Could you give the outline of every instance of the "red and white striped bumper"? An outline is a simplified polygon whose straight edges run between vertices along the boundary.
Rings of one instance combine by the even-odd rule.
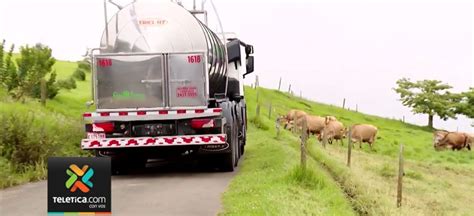
[[[179,119],[198,118],[202,117],[219,116],[222,114],[222,108],[210,108],[208,109],[189,109],[167,110],[141,111],[128,111],[94,112],[88,112],[83,114],[84,120],[101,121],[125,121],[148,120],[160,120]]]
[[[89,149],[112,148],[142,147],[170,146],[185,145],[198,145],[221,144],[226,144],[226,134],[212,134],[210,135],[202,135],[180,136],[147,137],[123,138],[90,139],[82,139],[81,144],[81,149]]]

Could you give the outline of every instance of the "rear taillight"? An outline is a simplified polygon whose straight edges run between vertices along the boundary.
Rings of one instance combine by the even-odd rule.
[[[215,124],[214,119],[192,119],[191,122],[191,127],[194,129],[207,128],[211,128],[215,127]]]
[[[114,130],[114,123],[112,122],[102,122],[100,123],[96,123],[92,124],[92,131],[95,132],[113,132]]]

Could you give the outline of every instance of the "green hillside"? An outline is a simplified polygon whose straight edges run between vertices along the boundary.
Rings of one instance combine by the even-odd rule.
[[[284,182],[283,177],[293,171],[286,165],[280,165],[276,163],[284,159],[286,163],[299,163],[299,143],[298,136],[284,130],[280,139],[276,139],[275,119],[277,114],[284,114],[290,109],[300,109],[315,115],[334,115],[347,126],[356,123],[367,123],[375,125],[379,128],[378,138],[372,152],[366,143],[362,149],[355,147],[352,154],[352,164],[350,169],[346,167],[347,141],[343,147],[339,144],[328,145],[325,149],[313,136],[309,142],[310,157],[317,165],[313,171],[319,176],[325,176],[328,172],[332,181],[335,181],[353,208],[347,214],[353,213],[373,215],[393,215],[397,214],[408,215],[471,215],[474,211],[474,207],[465,203],[474,203],[474,151],[434,151],[432,144],[432,133],[429,129],[392,120],[350,111],[335,107],[297,98],[275,90],[259,88],[260,117],[249,131],[248,149],[246,157],[242,164],[240,173],[232,182],[230,188],[223,197],[225,206],[224,215],[233,215],[239,212],[248,212],[252,214],[284,215],[288,213],[286,204],[293,203],[293,196],[278,199],[282,202],[276,202],[273,193],[284,194],[288,191],[276,187],[266,188],[266,184],[275,185]],[[398,166],[398,150],[401,143],[405,145],[405,167],[403,209],[396,208],[396,197]],[[255,119],[257,90],[246,88],[246,96],[249,112],[249,119]],[[306,208],[310,212],[314,212],[318,215],[346,215],[321,211],[319,204],[313,204],[313,208]],[[277,150],[291,149],[293,153],[277,154]],[[274,165],[267,165],[279,170],[267,170],[261,166],[269,163]],[[268,118],[269,103],[273,104],[272,117]],[[327,204],[329,197],[324,201],[315,199],[314,202]],[[295,205],[295,213],[301,208]],[[280,179],[272,176],[281,174]],[[268,182],[259,180],[269,178]],[[258,126],[265,129],[254,128]]]

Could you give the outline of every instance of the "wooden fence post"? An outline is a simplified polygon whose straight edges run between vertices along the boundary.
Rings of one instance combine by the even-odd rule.
[[[280,123],[280,116],[278,116],[276,120],[276,124],[275,127],[276,125],[277,135],[277,140],[279,138],[280,134],[280,126],[281,128]]]
[[[272,102],[270,102],[269,107],[269,109],[268,118],[271,119],[272,111]]]
[[[281,84],[282,78],[280,77],[278,88],[278,91],[280,91]]]
[[[345,107],[346,99],[344,98],[343,100],[342,109],[346,108]]]
[[[305,171],[306,167],[306,151],[307,133],[307,121],[305,116],[302,120],[302,127],[301,140],[301,144],[300,148],[301,152],[301,166]]]
[[[328,141],[326,133],[325,133],[323,128],[322,137],[322,142],[323,148],[326,148],[326,145]]]
[[[358,104],[356,104],[356,107],[355,112],[358,112]]]
[[[300,98],[302,98],[302,91],[300,89]]]
[[[47,93],[47,88],[45,79],[41,79],[40,82],[40,89],[41,93],[40,91],[41,102],[42,106],[45,106],[46,105]]]
[[[256,116],[259,117],[260,115],[260,104],[258,103],[256,107]]]
[[[258,105],[259,101],[259,91],[260,93],[259,89],[256,89],[256,102]]]
[[[352,132],[350,127],[349,129],[348,134],[348,149],[347,162],[347,166],[350,167],[351,165],[351,158],[352,142],[351,136]]]
[[[291,91],[291,84],[289,84],[288,94],[289,93],[290,95]]]
[[[259,85],[258,75],[256,75],[255,80],[255,86],[254,84],[255,88],[256,90]]]
[[[399,169],[398,178],[397,197],[397,207],[401,207],[402,205],[402,190],[403,182],[404,168],[403,149],[403,144],[400,145],[399,160]]]

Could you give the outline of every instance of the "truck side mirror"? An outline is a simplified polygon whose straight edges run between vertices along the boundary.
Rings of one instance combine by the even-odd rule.
[[[238,39],[234,39],[226,44],[227,48],[227,51],[228,63],[235,62],[240,62],[241,55],[240,42]]]
[[[246,72],[243,76],[245,79],[245,76],[253,72],[254,72],[254,56],[249,56],[247,59]]]

